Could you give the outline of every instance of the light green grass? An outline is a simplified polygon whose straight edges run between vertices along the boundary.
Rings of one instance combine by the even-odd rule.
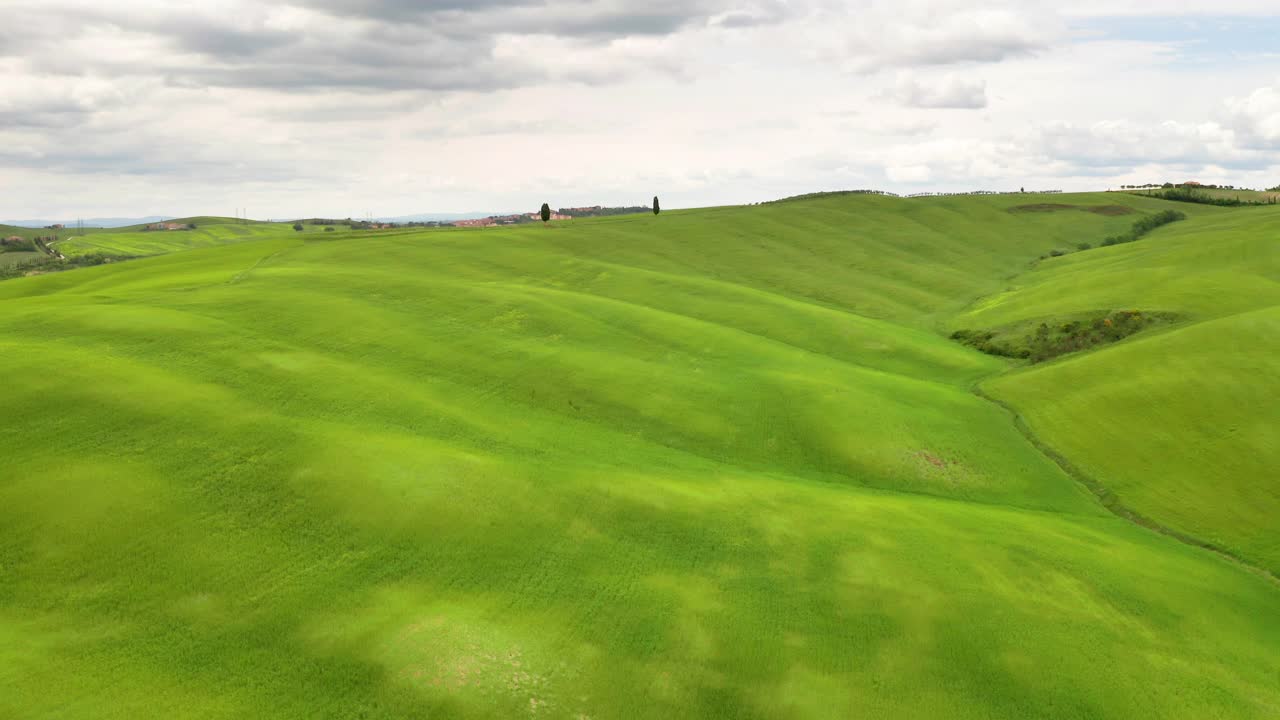
[[[0,284],[0,376],[11,378],[0,405],[0,713],[25,717],[960,718],[1268,718],[1280,710],[1280,587],[1226,561],[1117,519],[1020,435],[1007,412],[974,396],[972,384],[1009,366],[945,339],[936,329],[1052,247],[1118,232],[1135,216],[1007,212],[1026,197],[914,200],[853,197],[494,230],[279,237]],[[1166,205],[1145,198],[1102,196],[1146,211]],[[1099,196],[1055,196],[1054,202],[1097,203]]]
[[[1229,551],[1280,574],[1280,540],[1275,519],[1280,516],[1280,404],[1273,401],[1280,389],[1280,230],[1280,208],[1244,208],[1227,214],[1174,224],[1135,243],[1052,260],[1019,279],[1014,288],[977,304],[972,312],[953,321],[957,326],[995,327],[1020,321],[1037,321],[1078,311],[1128,308],[1175,313],[1184,319],[1174,328],[1140,336],[1106,351],[1076,356],[987,383],[993,394],[1016,405],[1039,436],[1116,493],[1122,504],[1158,522]]]
[[[305,225],[302,233],[295,231],[291,223],[241,222],[230,218],[199,217],[175,220],[169,222],[197,224],[195,230],[147,231],[139,227],[112,229],[101,229],[78,236],[74,229],[62,230],[56,248],[68,257],[89,254],[124,256],[150,256],[191,249],[257,240],[278,239],[298,234],[323,233],[322,226]]]

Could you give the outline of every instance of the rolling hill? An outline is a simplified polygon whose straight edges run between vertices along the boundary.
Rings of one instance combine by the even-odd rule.
[[[957,321],[968,325],[993,326],[1111,308],[1139,307],[1143,310],[1176,314],[1182,321],[1167,330],[1103,352],[1073,356],[988,381],[989,390],[1020,409],[1035,432],[1112,491],[1120,503],[1143,516],[1280,574],[1280,537],[1274,521],[1280,514],[1280,487],[1273,470],[1280,466],[1280,406],[1270,400],[1270,388],[1280,385],[1280,258],[1275,238],[1280,234],[1280,207],[1248,208],[1158,230],[1149,240],[1051,260],[1020,278],[1016,287],[990,299]]]
[[[1274,522],[1276,392],[1277,212],[1178,205],[1190,217],[1129,244],[1077,252],[1172,204],[1131,194],[898,198],[858,195],[487,230],[237,234],[210,228],[208,246],[146,259],[0,283],[0,373],[12,379],[0,407],[0,715],[28,717],[974,718],[1268,718],[1280,713],[1280,602]],[[1106,347],[1033,366],[981,353],[946,337],[954,329],[1016,327],[1125,308],[1168,313],[1174,320]],[[1118,516],[1089,490],[1094,485],[1165,533]],[[145,241],[124,231],[84,238],[124,249]]]
[[[78,236],[74,230],[63,230],[55,247],[67,257],[90,254],[133,257],[157,255],[184,250],[257,240],[286,237],[295,233],[291,223],[247,222],[231,218],[211,217],[178,218],[169,222],[180,225],[195,224],[195,230],[149,231],[142,226],[94,230]],[[304,232],[323,232],[323,227],[304,224]]]

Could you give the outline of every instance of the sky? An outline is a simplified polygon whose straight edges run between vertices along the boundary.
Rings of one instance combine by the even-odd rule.
[[[395,216],[414,213],[529,210],[541,206],[638,205],[658,194],[667,208],[749,203],[822,190],[873,188],[900,192],[1030,189],[1101,190],[1124,184],[1193,180],[1258,188],[1280,185],[1280,9],[1271,1],[1103,0],[991,2],[937,0],[383,0],[0,0],[0,219],[249,213],[254,218]]]

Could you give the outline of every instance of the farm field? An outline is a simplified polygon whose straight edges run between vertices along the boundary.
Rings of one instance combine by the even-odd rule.
[[[88,254],[97,254],[119,256],[149,256],[184,250],[257,240],[287,237],[296,234],[291,223],[241,222],[231,218],[199,217],[179,219],[170,222],[196,225],[195,230],[145,231],[140,226],[115,229],[98,229],[76,236],[74,228],[60,231],[61,238],[55,246],[58,251],[69,257]],[[323,227],[304,224],[304,234],[323,232]]]
[[[37,252],[27,252],[6,252],[0,253],[0,266],[22,264],[41,258],[42,254]]]
[[[1280,714],[1280,582],[1280,534],[1276,397],[1280,392],[1280,212],[1170,203],[1127,193],[900,198],[854,195],[488,230],[303,233],[266,227],[247,237],[210,223],[207,243],[193,233],[97,233],[61,250],[167,255],[0,284],[0,448],[0,716],[45,718],[436,717],[497,718],[1272,718]],[[947,338],[951,331],[1031,325],[1131,307],[1175,318],[1115,344],[1033,366],[980,352]],[[1152,522],[1243,559],[1245,564],[1116,516],[1036,442]],[[1076,252],[1171,206],[1189,216],[1131,243]],[[153,235],[188,235],[176,245],[147,245]]]

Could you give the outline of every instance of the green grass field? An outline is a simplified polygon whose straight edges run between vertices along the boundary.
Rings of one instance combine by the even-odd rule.
[[[1089,310],[1131,307],[1180,315],[1184,320],[1173,328],[1096,353],[1076,356],[990,381],[992,393],[1018,406],[1039,435],[1109,487],[1126,506],[1176,530],[1214,544],[1280,575],[1280,485],[1274,473],[1280,464],[1280,405],[1271,400],[1280,384],[1280,208],[1245,208],[1163,228],[1140,242],[1054,259],[1022,277],[1010,291],[989,298],[956,323],[989,327]]]
[[[241,222],[231,218],[209,217],[197,217],[171,221],[178,223],[195,223],[195,230],[158,231],[146,231],[139,227],[112,229],[96,229],[79,236],[74,229],[63,230],[55,247],[67,257],[89,254],[124,256],[151,256],[184,250],[257,240],[284,238],[297,234],[291,223]],[[323,233],[324,227],[305,224],[303,234]]]
[[[1190,217],[1134,243],[1039,261],[1050,250],[1097,242],[1171,203],[1118,194],[904,199],[852,196],[477,231],[283,234],[0,284],[0,448],[0,716],[47,718],[434,717],[499,718],[1273,718],[1280,712],[1280,584],[1222,556],[1118,518],[1020,431],[1011,412],[975,393],[977,384],[1015,409],[1046,443],[1145,515],[1271,568],[1278,535],[1266,522],[1275,464],[1275,284],[1274,212],[1179,205]],[[1026,369],[946,339],[946,332],[1132,305],[1178,312],[1178,323],[1093,352]]]

